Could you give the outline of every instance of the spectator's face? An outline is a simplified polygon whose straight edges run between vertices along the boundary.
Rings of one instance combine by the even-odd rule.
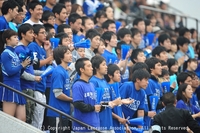
[[[54,37],[56,33],[55,29],[53,28],[51,29],[50,29],[49,33]]]
[[[68,14],[69,13],[70,14],[71,13],[72,3],[70,2],[65,2],[65,6]]]
[[[156,63],[154,69],[151,69],[151,74],[155,75],[153,76],[158,76],[162,74],[162,68],[161,63],[157,63],[157,65]]]
[[[108,18],[102,15],[100,18],[97,18],[98,23],[102,25],[107,19]]]
[[[69,46],[71,43],[69,37],[65,37],[67,38],[63,38],[62,41],[62,45],[69,47]]]
[[[148,79],[144,78],[142,80],[136,79],[136,83],[137,81],[140,87],[141,88],[146,89],[146,88],[148,85]]]
[[[68,16],[67,17],[67,12],[65,8],[63,8],[58,16],[57,14],[56,17],[57,19],[58,17],[58,20],[62,23],[66,22],[66,20]]]
[[[83,16],[83,11],[81,7],[82,6],[79,6],[76,11],[76,13],[80,15],[81,16]]]
[[[162,51],[164,52],[161,52],[159,56],[156,56],[156,58],[159,58],[157,59],[162,60],[166,62],[168,58],[167,52],[166,51]]]
[[[116,33],[116,26],[113,22],[113,24],[109,24],[108,29],[108,31],[112,31],[112,32]]]
[[[22,24],[23,22],[24,17],[25,19],[25,14],[23,12],[19,12],[19,14],[14,18],[13,22],[15,22],[17,24]]]
[[[180,50],[182,50],[185,54],[188,50],[188,44],[187,43],[182,46],[180,46]]]
[[[170,71],[174,73],[178,72],[178,63],[175,63],[175,64],[171,66]]]
[[[121,80],[121,75],[119,70],[117,70],[114,72],[114,76],[111,76],[112,80],[115,82],[120,82]]]
[[[81,19],[77,19],[75,22],[70,24],[70,25],[73,30],[80,31],[82,24],[82,20]]]
[[[24,38],[24,40],[27,40],[25,41],[29,43],[33,41],[34,37],[34,31],[32,30],[28,30],[30,31],[27,31],[25,35],[23,34],[22,33],[22,38]]]
[[[72,62],[72,54],[70,50],[67,50],[64,55],[64,58],[61,60],[65,63],[69,63]]]
[[[117,46],[117,36],[115,35],[114,34],[111,38],[110,42],[109,43],[110,46],[114,48]]]
[[[146,28],[146,32],[148,33],[152,32],[152,25],[148,25]]]
[[[139,45],[141,43],[142,39],[142,37],[140,33],[136,34],[132,39],[132,42],[137,45]]]
[[[199,78],[196,76],[194,76],[192,80],[192,88],[196,89],[197,88],[199,87]]]
[[[64,28],[64,33],[66,33],[69,37],[71,41],[71,44],[73,39],[73,34],[71,28]]]
[[[93,70],[91,62],[88,60],[89,61],[84,61],[84,69],[81,69],[81,71],[83,74],[89,76],[87,77],[91,77],[93,74]]]
[[[77,51],[80,57],[83,58],[85,57],[85,49],[83,48],[78,48]]]
[[[19,14],[18,11],[18,7],[16,7],[10,12],[11,14],[12,19],[13,19]]]
[[[98,48],[98,52],[99,54],[103,54],[105,49],[105,45],[104,42],[100,41],[100,44]]]
[[[130,34],[126,34],[122,40],[127,44],[130,44],[131,42],[131,35]]]
[[[156,22],[157,22],[155,18],[153,18],[150,20],[151,22],[152,27],[156,26]]]
[[[167,51],[171,49],[171,43],[170,39],[168,39],[163,42],[163,47],[165,47]]]
[[[103,61],[100,65],[98,69],[97,70],[98,73],[103,76],[107,74],[107,68],[106,61]]]
[[[108,7],[106,10],[106,12],[107,18],[113,20],[114,19],[114,15],[113,10],[111,7]]]
[[[191,33],[190,32],[186,32],[184,35],[184,37],[190,40],[191,38]]]
[[[100,43],[100,36],[94,36],[96,37],[92,38],[91,42],[91,46],[92,50],[97,49],[99,47]]]
[[[81,28],[86,32],[90,29],[94,29],[94,22],[90,19],[86,19],[85,21],[85,25]]]
[[[195,71],[196,70],[198,65],[197,62],[193,61],[189,62],[188,63],[188,67],[193,71]]]
[[[189,75],[184,82],[185,83],[189,85],[192,85],[192,79]]]
[[[188,98],[188,100],[192,98],[193,91],[191,85],[188,85],[184,92],[183,91],[183,95],[184,95],[187,100]]]
[[[43,29],[40,29],[37,35],[35,33],[35,39],[40,43],[44,43],[46,40],[47,33],[46,33],[45,29],[41,28]]]
[[[54,26],[55,22],[55,17],[54,16],[50,16],[48,19],[47,23],[48,23]]]
[[[140,62],[144,63],[146,59],[146,58],[143,52],[140,52],[137,57],[137,58],[136,62]]]
[[[33,17],[35,19],[40,20],[42,17],[43,11],[43,7],[41,5],[37,5],[34,9],[35,10],[31,10],[30,8],[31,17]]]
[[[144,21],[140,21],[136,27],[143,35],[145,32],[145,25]]]
[[[19,41],[18,36],[16,35],[11,36],[9,39],[5,40],[8,42],[6,43],[13,47],[16,46],[17,46],[17,45]]]
[[[173,45],[171,45],[171,51],[173,52],[177,52],[177,45],[175,44]]]

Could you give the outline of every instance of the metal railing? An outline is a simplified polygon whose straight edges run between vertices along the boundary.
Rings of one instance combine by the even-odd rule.
[[[54,111],[60,115],[60,117],[61,119],[63,115],[64,116],[68,118],[69,120],[74,121],[82,125],[83,126],[88,127],[86,128],[91,129],[96,132],[100,133],[102,132],[93,127],[85,123],[80,121],[69,115],[61,111],[46,104],[39,101],[32,97],[31,97],[28,95],[13,88],[4,84],[1,82],[0,81],[0,86],[6,87],[7,89],[12,90],[12,91],[21,95],[31,100],[32,101],[33,101],[45,107],[46,108],[50,109]]]
[[[196,29],[198,34],[198,25],[200,21],[199,19],[198,21],[198,19],[187,15],[174,13],[164,10],[155,8],[142,5],[139,6],[140,8],[144,13],[145,8],[147,10],[158,12],[167,14],[177,16],[184,18],[185,18],[185,24],[187,28],[187,19],[191,19],[196,21]],[[198,42],[198,38],[197,36],[197,40]],[[145,17],[144,15],[143,17]]]

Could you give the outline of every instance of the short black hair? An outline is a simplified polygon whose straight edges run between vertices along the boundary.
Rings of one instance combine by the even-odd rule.
[[[57,29],[57,33],[64,32],[65,27],[66,28],[70,28],[70,29],[72,28],[68,25],[66,24],[62,24],[58,26]]]
[[[167,34],[162,34],[158,37],[158,41],[159,45],[164,43],[165,40],[170,39],[170,36]]]
[[[174,104],[176,100],[176,99],[175,95],[171,92],[168,92],[164,94],[162,98],[162,102],[163,102],[165,106]]]
[[[159,56],[161,56],[159,55],[163,52],[167,52],[168,51],[164,48],[166,47],[160,46],[155,47],[152,51],[152,56],[155,57],[157,56],[155,55]]]
[[[184,37],[181,36],[177,38],[177,45],[179,46],[183,46],[185,44],[189,44],[190,42],[190,40]]]
[[[143,22],[145,21],[141,18],[136,18],[133,22],[133,26],[137,25],[141,22],[143,21]]]
[[[135,49],[133,50],[131,55],[130,58],[133,64],[134,63],[135,65],[136,62],[135,61],[137,58],[138,54],[143,52],[143,50],[138,48],[139,49]]]
[[[42,3],[37,0],[35,0],[31,1],[28,5],[28,9],[31,10],[29,9],[34,10],[37,5],[39,5],[43,6]]]
[[[191,31],[187,28],[185,27],[183,27],[179,29],[179,36],[182,36],[182,38],[185,34],[186,33]]]
[[[55,15],[56,13],[59,14],[61,13],[62,9],[66,9],[65,5],[61,3],[57,3],[53,8],[52,11]]]
[[[53,16],[54,17],[55,17],[54,13],[51,11],[47,10],[43,12],[42,16],[41,21],[48,21],[49,17]]]
[[[115,47],[115,51],[118,56],[118,54],[117,50],[119,50],[121,51],[121,45],[126,44],[124,41],[121,41],[117,43],[117,47]]]
[[[80,74],[81,76],[80,68],[83,68],[84,70],[85,63],[83,62],[87,61],[91,61],[87,58],[80,58],[76,61],[75,66],[75,68],[79,76]]]
[[[7,39],[9,39],[13,36],[18,36],[18,33],[13,30],[9,29],[8,29],[4,31],[2,35],[3,43],[7,43],[6,40]]]
[[[148,58],[145,62],[147,64],[149,73],[151,73],[151,69],[155,69],[155,65],[158,63],[160,63],[160,60],[154,57],[150,57],[152,58]]]
[[[109,64],[108,66],[108,70],[106,75],[104,76],[107,82],[111,82],[110,81],[109,75],[114,76],[115,71],[119,70],[120,72],[120,68],[115,64]]]
[[[183,71],[185,71],[187,69],[188,65],[188,63],[195,62],[198,64],[198,60],[194,58],[189,58],[188,60],[184,62],[183,67]]]
[[[18,36],[21,41],[22,38],[22,34],[26,34],[29,30],[33,30],[33,26],[27,23],[20,25],[20,27],[18,29]]]
[[[179,62],[175,59],[171,58],[170,57],[167,61],[168,69],[169,67],[169,72],[170,72],[171,67],[177,63]],[[174,74],[175,73],[170,73],[170,75]]]
[[[97,11],[97,13],[95,14],[94,21],[95,25],[97,22],[97,18],[101,18],[103,15],[106,19],[107,16],[106,13],[102,10],[101,10]]]
[[[150,78],[150,76],[149,72],[143,69],[139,69],[133,72],[132,81],[135,82],[136,82],[136,79],[143,80],[141,79],[146,79]]]
[[[40,30],[41,29],[45,29],[45,27],[43,25],[39,24],[34,24],[33,27],[34,33],[38,35],[38,34]]]
[[[158,77],[162,78],[166,75],[169,75],[169,71],[165,70],[167,69],[162,69],[162,74]]]
[[[48,32],[49,33],[51,29],[54,29],[54,26],[48,23],[47,23],[43,25],[45,28],[46,32]]]
[[[133,39],[135,35],[140,34],[142,33],[136,28],[131,28],[130,30],[132,34],[131,38],[132,37]]]
[[[117,36],[116,35],[114,32],[110,31],[107,31],[103,33],[101,37],[104,41],[110,41],[113,35]],[[107,43],[105,43],[105,46],[107,46]]]
[[[59,38],[60,40],[59,41],[59,45],[62,45],[62,40],[65,38],[69,38],[69,37],[66,33],[62,32],[61,32],[57,34],[56,34],[55,38]]]
[[[58,46],[60,47],[56,47],[53,51],[53,55],[54,59],[55,60],[57,65],[61,64],[61,59],[65,58],[64,57],[64,55],[69,49],[69,51],[71,50],[67,47],[65,46]]]
[[[132,81],[132,76],[134,72],[135,71],[139,69],[149,70],[148,69],[148,65],[147,67],[146,63],[138,62],[136,63],[135,64],[135,65],[129,68],[129,81]]]
[[[89,29],[86,33],[85,38],[88,39],[92,40],[93,38],[97,36],[101,37],[100,33],[95,29]]]
[[[68,23],[70,26],[70,23],[75,23],[77,19],[82,19],[80,15],[76,13],[73,13],[69,15],[68,19]]]
[[[103,30],[104,29],[108,29],[109,25],[111,24],[115,24],[115,21],[113,20],[107,19],[109,20],[106,20],[102,25]]]
[[[59,3],[65,4],[67,2],[71,2],[71,0],[59,0]]]
[[[100,65],[103,61],[106,61],[105,58],[99,55],[94,55],[96,56],[92,57],[91,61],[93,69],[93,75],[97,74],[96,73],[96,69],[99,69]]]
[[[192,77],[191,78],[193,77],[187,72],[182,72],[178,74],[177,77],[177,82],[179,86],[180,84],[181,82],[183,84],[188,77]]]
[[[90,17],[84,16],[82,18],[82,26],[85,26],[86,19],[87,20],[89,19],[93,21]]]
[[[9,9],[13,10],[14,8],[19,7],[20,7],[16,1],[12,0],[8,0],[3,2],[1,10],[2,14],[2,15],[6,15],[7,14]]]
[[[117,35],[118,40],[120,40],[124,38],[125,36],[125,35],[129,34],[127,35],[132,35],[131,31],[129,29],[125,28],[122,28],[118,30]]]

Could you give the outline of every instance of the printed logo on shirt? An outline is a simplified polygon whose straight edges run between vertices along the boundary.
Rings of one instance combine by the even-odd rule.
[[[135,101],[131,104],[126,105],[128,108],[134,111],[138,111],[137,110],[140,104],[140,101],[138,100],[133,100]]]
[[[96,99],[96,95],[95,92],[87,92],[85,93],[84,94],[84,98],[87,98],[88,97],[92,99]]]
[[[155,91],[154,96],[158,96],[159,99],[160,97],[160,90],[156,88],[155,89],[156,93]]]
[[[12,58],[12,62],[11,60],[12,64],[12,67],[16,67],[20,65],[20,60],[17,58]]]
[[[109,88],[104,88],[104,92],[102,100],[105,101],[109,101],[110,99],[110,95]]]
[[[65,84],[64,86],[66,90],[69,90],[70,88],[70,79],[66,79]]]
[[[147,96],[148,95],[145,95],[145,99],[144,104],[148,105]]]

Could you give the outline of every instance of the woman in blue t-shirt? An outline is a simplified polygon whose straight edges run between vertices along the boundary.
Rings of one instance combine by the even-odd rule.
[[[193,118],[195,118],[195,119],[200,117],[200,110],[195,107],[195,106],[190,103],[190,99],[192,98],[193,91],[191,86],[187,84],[184,83],[180,85],[178,89],[177,96],[177,101],[178,101],[176,105],[177,108],[185,109],[189,111]]]

